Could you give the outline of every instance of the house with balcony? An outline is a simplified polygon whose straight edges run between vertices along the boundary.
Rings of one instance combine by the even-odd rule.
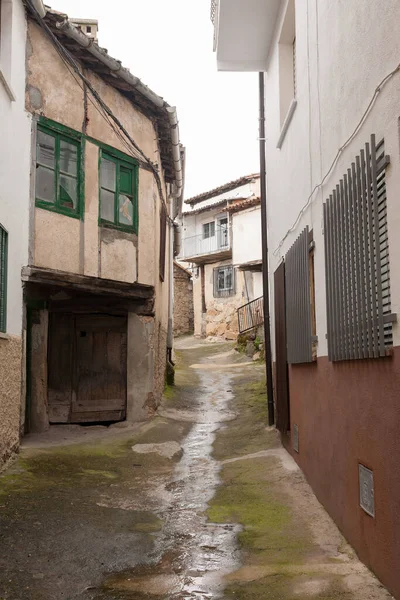
[[[285,446],[299,464],[317,496],[361,558],[371,568],[396,598],[400,598],[400,484],[399,457],[400,331],[396,316],[400,309],[400,274],[396,267],[400,254],[400,170],[399,137],[400,43],[396,25],[400,23],[400,4],[391,0],[385,3],[282,0],[213,0],[214,45],[218,70],[253,71],[260,81],[260,97],[265,96],[269,275],[277,424]]]
[[[235,340],[239,332],[238,308],[262,295],[261,258],[261,216],[259,192],[259,174],[242,177],[219,187],[186,200],[182,220],[182,248],[179,260],[189,264],[193,275],[194,319],[194,333],[198,336],[216,336]]]
[[[172,299],[174,219],[180,210],[182,179],[182,156],[176,110],[134,76],[66,15],[49,9],[43,18],[29,3],[27,38],[28,47],[25,107],[32,124],[29,133],[31,156],[21,173],[28,178],[26,211],[21,215],[29,225],[29,242],[22,270],[26,319],[26,337],[27,391],[23,424],[25,431],[45,431],[51,424],[141,421],[149,417],[158,406],[164,389],[166,365],[172,349]]]

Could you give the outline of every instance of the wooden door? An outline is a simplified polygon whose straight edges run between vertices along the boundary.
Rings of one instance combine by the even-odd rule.
[[[277,429],[283,433],[285,433],[290,430],[290,413],[289,382],[287,356],[286,327],[286,304],[285,281],[285,264],[283,261],[274,273],[274,289],[275,331],[275,342],[276,356],[275,371],[276,409],[277,413],[276,424]]]
[[[71,315],[54,313],[51,318],[49,366],[49,408],[50,422],[65,422],[74,423],[119,421],[126,417],[127,343],[127,321],[125,317],[102,315]]]
[[[48,370],[48,401],[49,423],[66,423],[70,422],[70,418],[72,395],[72,376],[74,359],[73,354],[74,318],[73,314],[55,313],[49,313],[49,320]]]

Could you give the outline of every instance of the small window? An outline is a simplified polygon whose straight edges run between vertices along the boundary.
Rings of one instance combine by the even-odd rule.
[[[88,25],[86,28],[87,33],[91,33],[92,29],[91,26]]]
[[[4,333],[6,332],[6,323],[7,301],[7,268],[8,260],[7,256],[8,252],[8,235],[6,230],[0,225],[0,331]]]
[[[100,221],[103,225],[108,224],[120,229],[137,232],[137,224],[138,220],[137,207],[137,200],[135,192],[137,175],[135,166],[109,154],[102,153],[100,172]]]
[[[80,216],[80,188],[81,184],[80,163],[80,143],[76,140],[58,132],[39,126],[37,133],[36,172],[36,204],[41,207],[71,216]]]
[[[207,223],[203,224],[203,239],[207,239],[215,236],[215,222],[214,221]]]
[[[235,294],[235,273],[233,265],[229,265],[225,266],[218,267],[214,269],[214,297],[226,297],[231,296]]]

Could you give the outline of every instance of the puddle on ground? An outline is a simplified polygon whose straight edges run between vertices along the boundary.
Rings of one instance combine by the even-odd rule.
[[[209,523],[204,513],[219,483],[220,464],[211,456],[216,431],[227,417],[227,406],[232,397],[231,387],[232,375],[224,371],[220,372],[201,371],[199,375],[201,380],[199,387],[198,408],[195,421],[189,434],[182,443],[183,455],[176,467],[170,480],[165,486],[164,504],[159,503],[158,508],[153,505],[152,509],[164,524],[161,532],[156,536],[155,547],[151,557],[143,557],[143,563],[131,570],[111,575],[106,580],[102,590],[116,594],[106,597],[137,598],[142,594],[146,596],[181,600],[213,598],[222,597],[224,576],[234,571],[240,566],[239,551],[236,540],[240,527],[232,524],[217,524]],[[138,504],[132,499],[132,505]]]

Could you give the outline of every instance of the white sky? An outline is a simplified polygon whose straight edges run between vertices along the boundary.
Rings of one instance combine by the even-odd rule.
[[[69,17],[94,18],[99,19],[99,45],[108,49],[110,55],[118,59],[155,92],[164,97],[170,105],[176,105],[180,124],[180,137],[187,150],[185,197],[187,198],[247,174],[259,171],[258,156],[258,75],[254,73],[217,73],[215,54],[212,50],[213,29],[210,19],[210,0],[45,0],[54,9],[67,13]]]

